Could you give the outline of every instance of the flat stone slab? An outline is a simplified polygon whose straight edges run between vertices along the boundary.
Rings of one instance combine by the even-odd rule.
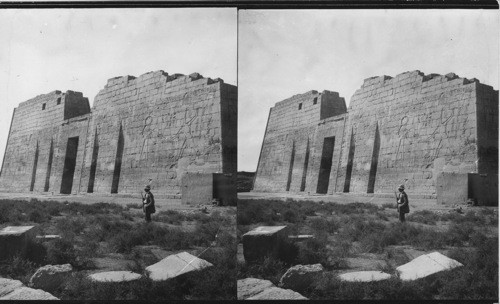
[[[279,288],[277,287],[271,287],[267,289],[254,296],[247,298],[247,300],[307,300],[309,299],[305,297],[299,293],[292,290]]]
[[[291,235],[287,237],[290,239],[299,241],[304,240],[313,239],[316,237],[313,235]]]
[[[29,288],[25,286],[21,281],[3,278],[0,278],[0,300],[59,300],[51,294],[42,290],[38,289]]]
[[[177,254],[168,256],[162,260],[155,264],[146,267],[146,270],[149,274],[150,278],[155,281],[162,281],[174,278],[180,275],[190,272],[194,271],[198,271],[213,266],[212,264],[204,260],[194,256],[186,252],[182,252]]]
[[[0,300],[59,300],[58,298],[49,293],[39,289],[34,289],[26,287],[22,287],[18,288],[13,291],[10,293],[4,296],[0,297]]]
[[[353,282],[366,282],[379,281],[388,279],[392,276],[391,275],[380,271],[361,271],[357,272],[352,272],[346,273],[339,275],[339,277],[342,281]]]
[[[21,287],[24,286],[22,282],[21,281],[3,278],[0,278],[0,298],[12,292],[16,289]]]
[[[400,279],[404,281],[408,281],[420,279],[441,271],[454,269],[454,268],[463,266],[462,264],[455,260],[449,258],[438,252],[435,252],[423,255],[418,257],[406,264],[400,266],[395,269],[399,274]]]
[[[49,240],[54,239],[58,239],[63,238],[59,235],[37,235],[36,238],[41,239]]]
[[[243,300],[256,295],[267,289],[271,287],[276,287],[271,281],[253,278],[245,278],[247,279],[237,280],[237,296],[238,300]]]
[[[89,275],[89,277],[92,281],[99,282],[125,282],[137,280],[141,278],[141,275],[130,271],[111,271],[109,272],[105,272],[97,273]]]
[[[8,226],[0,230],[0,236],[9,235],[21,235],[27,232],[33,228],[35,227],[33,226]]]

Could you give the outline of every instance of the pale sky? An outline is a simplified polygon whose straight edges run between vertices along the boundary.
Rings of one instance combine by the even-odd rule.
[[[434,73],[443,74],[454,72],[461,77],[474,78],[499,90],[499,15],[498,10],[273,10],[239,10],[238,54],[239,122],[238,133],[238,171],[255,171],[265,130],[269,109],[277,102],[297,94],[313,90],[329,90],[339,92],[348,105],[352,96],[366,78],[383,75],[394,76],[406,71],[419,70],[426,74]]]
[[[237,10],[233,8],[167,8],[141,9],[128,9],[28,9],[0,10],[0,164],[4,154],[13,110],[20,103],[36,96],[56,90],[64,91],[68,90],[79,91],[90,100],[91,107],[98,91],[104,87],[108,79],[118,76],[130,75],[137,76],[152,71],[163,70],[170,74],[178,73],[187,74],[197,72],[206,77],[221,78],[227,83],[237,85]]]

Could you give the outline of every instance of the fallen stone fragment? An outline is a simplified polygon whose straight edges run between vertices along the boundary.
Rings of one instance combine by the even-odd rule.
[[[392,276],[391,275],[380,271],[361,271],[357,272],[352,272],[346,273],[339,275],[339,277],[342,281],[353,282],[366,282],[379,281],[388,279]]]
[[[252,262],[260,260],[269,255],[278,258],[279,253],[288,236],[287,226],[260,226],[244,234],[242,238],[243,248],[245,261]]]
[[[313,283],[324,270],[322,264],[314,264],[312,265],[296,265],[288,269],[284,275],[280,278],[280,283],[283,288],[290,289],[297,291],[303,291]]]
[[[267,289],[254,296],[247,298],[247,300],[307,300],[309,299],[303,296],[299,293],[292,290],[279,288],[277,287],[271,287]]]
[[[302,241],[312,239],[316,238],[315,237],[314,235],[291,235],[287,237],[291,240],[298,241]]]
[[[13,256],[19,256],[24,257],[26,253],[27,248],[28,240],[33,237],[31,230],[35,227],[33,226],[9,226],[0,230],[0,259],[4,259]]]
[[[57,300],[59,299],[48,293],[42,290],[29,288],[23,285],[21,281],[3,278],[0,278],[0,300]]]
[[[89,275],[89,277],[92,281],[99,282],[127,282],[137,280],[141,278],[141,275],[130,271],[112,271],[108,272],[105,272],[97,273]]]
[[[58,239],[63,238],[59,235],[37,235],[36,238],[46,240]]]
[[[162,281],[174,278],[183,274],[193,271],[197,271],[214,266],[210,263],[202,259],[196,257],[186,252],[182,252],[177,254],[168,256],[162,260],[155,264],[149,266],[145,269],[149,274],[150,278],[155,281]]]
[[[67,280],[73,269],[70,264],[65,264],[61,265],[47,265],[39,268],[31,278],[30,281],[30,285],[35,288],[40,289],[51,292],[58,288],[62,284]]]
[[[247,279],[237,280],[237,296],[238,300],[243,300],[258,294],[266,289],[271,287],[275,287],[273,283],[267,280],[258,279],[254,278],[245,278]]]
[[[463,266],[462,264],[455,260],[449,258],[445,256],[438,252],[433,252],[433,253],[422,255],[418,257],[406,264],[400,266],[396,268],[396,272],[397,271],[401,280],[408,281],[420,279],[441,271],[454,269],[454,268]]]
[[[23,286],[19,288],[18,288],[4,296],[0,297],[0,300],[60,300],[51,294],[42,290],[38,289],[34,289]]]
[[[24,286],[22,282],[21,281],[3,278],[0,278],[0,298],[12,292],[16,289],[21,287]]]

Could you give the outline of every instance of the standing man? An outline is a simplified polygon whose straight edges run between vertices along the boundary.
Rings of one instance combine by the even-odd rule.
[[[399,218],[400,222],[404,223],[405,221],[405,214],[410,212],[409,211],[409,203],[407,194],[404,191],[404,186],[403,184],[398,187],[399,192],[396,196],[397,200],[397,207],[399,215]]]
[[[146,222],[151,222],[151,214],[156,212],[155,211],[155,204],[154,197],[150,190],[151,189],[149,185],[147,185],[144,190],[146,193],[144,197],[143,198],[143,211],[145,214],[145,218]]]

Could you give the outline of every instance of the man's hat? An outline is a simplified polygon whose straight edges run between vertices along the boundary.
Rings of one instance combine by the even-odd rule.
[[[146,185],[144,189],[147,190],[145,189],[149,190],[152,188],[148,185]]]
[[[404,184],[402,184],[397,188],[400,189],[404,190],[405,188]]]

